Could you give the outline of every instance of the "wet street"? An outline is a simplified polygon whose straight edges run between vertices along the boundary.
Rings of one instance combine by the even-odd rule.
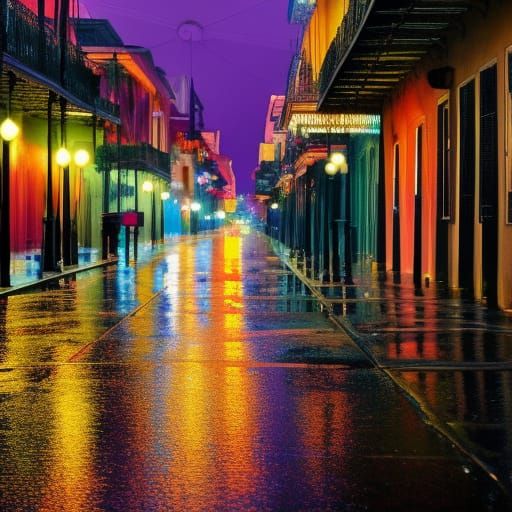
[[[0,299],[0,511],[66,511],[269,510],[488,511],[509,509],[505,492],[478,466],[424,421],[424,415],[406,396],[322,311],[322,306],[302,282],[277,258],[264,235],[228,232],[176,241],[136,267],[112,266],[85,272],[47,288]],[[376,302],[353,307],[351,318],[381,361],[413,386],[428,388],[427,396],[440,411],[459,408],[460,415],[472,410],[470,400],[479,401],[485,375],[472,383],[452,374],[412,367],[393,369],[395,360],[407,356],[410,362],[425,364],[425,353],[439,360],[439,351],[457,350],[450,329],[442,329],[444,342],[426,336],[418,353],[418,329],[386,330],[397,318],[411,318],[411,313],[400,308],[401,301]],[[483,334],[472,353],[490,358]],[[472,359],[465,351],[460,360]],[[491,423],[493,409],[486,409]]]

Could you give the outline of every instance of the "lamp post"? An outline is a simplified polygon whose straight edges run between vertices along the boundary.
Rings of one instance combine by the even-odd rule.
[[[79,185],[78,192],[78,196],[76,199],[74,217],[72,221],[72,231],[73,245],[72,243],[73,260],[78,264],[78,217],[79,209],[81,206],[82,182],[84,168],[87,166],[90,160],[90,156],[88,151],[84,149],[79,149],[74,153],[73,160],[78,172]]]
[[[277,202],[272,202],[270,206],[270,236],[277,239],[278,226],[277,224],[279,205]]]
[[[164,211],[165,201],[167,201],[170,197],[170,193],[167,191],[163,191],[165,192],[161,192],[161,211],[160,226],[161,242],[163,243],[165,240],[165,228],[164,215]]]
[[[72,261],[71,232],[70,203],[69,165],[71,161],[71,156],[66,147],[62,146],[56,153],[55,158],[57,165],[61,168],[63,173],[62,196],[62,224],[61,247],[61,265],[66,266],[70,265]]]
[[[0,135],[2,139],[2,174],[0,184],[0,283],[0,287],[8,287],[11,285],[10,280],[10,143],[19,135],[19,128],[8,116],[0,126]]]
[[[53,105],[56,99],[56,94],[50,91],[48,95],[47,118],[47,174],[46,197],[46,215],[43,221],[44,229],[44,237],[41,272],[47,271],[52,272],[57,270],[56,221],[54,210],[53,195],[53,166],[52,131]]]
[[[343,153],[339,152],[331,153],[329,160],[325,166],[325,171],[327,175],[334,178],[339,173],[344,179],[344,194],[345,198],[344,211],[344,219],[341,220],[344,222],[344,237],[345,241],[344,248],[344,262],[345,266],[344,279],[345,284],[349,285],[353,285],[352,268],[351,231],[351,215],[350,192],[350,178],[348,165],[346,157]],[[332,273],[336,274],[336,269],[334,268]],[[333,243],[337,242],[334,239]]]
[[[151,193],[151,225],[150,223],[151,229],[151,244],[154,246],[156,242],[156,222],[155,215],[156,217],[155,206],[155,195],[154,186],[151,181],[145,181],[142,186],[142,189],[144,192]]]

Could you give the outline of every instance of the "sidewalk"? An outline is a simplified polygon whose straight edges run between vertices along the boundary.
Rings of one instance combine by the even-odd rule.
[[[298,275],[327,308],[333,321],[348,333],[376,364],[419,406],[427,421],[510,491],[512,486],[512,318],[501,312],[487,310],[484,306],[473,301],[450,297],[446,290],[433,284],[418,292],[408,276],[402,277],[402,283],[393,281],[393,276],[359,269],[354,274],[355,285],[325,284],[308,279],[294,260],[290,260],[286,249],[274,243],[274,247],[294,273]]]
[[[44,272],[41,277],[40,264],[40,255],[37,253],[17,253],[12,260],[11,287],[7,288],[0,288],[0,297],[9,295],[25,290],[35,288],[48,283],[74,274],[91,270],[101,267],[116,264],[121,268],[125,268],[124,248],[120,247],[118,256],[105,260],[100,259],[100,251],[96,250],[90,250],[83,254],[79,254],[79,264],[64,268],[62,272]],[[166,239],[165,243],[158,242],[153,247],[150,243],[144,242],[138,243],[138,264],[147,263],[156,255],[168,248],[169,244],[175,243],[181,236],[177,235]],[[131,259],[130,264],[135,263]]]

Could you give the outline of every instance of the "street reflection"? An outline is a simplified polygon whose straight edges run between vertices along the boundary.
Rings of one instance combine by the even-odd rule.
[[[419,396],[424,397],[425,402],[438,416],[471,450],[497,470],[499,477],[506,481],[512,470],[512,376],[510,371],[483,371],[471,370],[467,371],[405,371],[397,373]]]
[[[61,366],[53,377],[50,392],[50,408],[47,412],[51,422],[45,426],[52,435],[45,465],[51,468],[41,500],[40,510],[64,510],[75,512],[96,508],[98,484],[94,466],[95,452],[93,433],[96,418],[95,401],[91,393],[89,381],[78,376],[76,370],[69,366]]]
[[[277,510],[467,510],[475,503],[482,511],[503,505],[502,498],[473,465],[468,475],[465,460],[422,423],[413,407],[392,387],[382,373],[361,364],[361,355],[319,312],[301,283],[272,256],[266,241],[256,235],[239,235],[228,232],[176,243],[158,260],[138,268],[111,270],[66,290],[62,314],[77,328],[77,337],[87,329],[105,334],[85,352],[80,350],[91,334],[79,344],[73,336],[65,342],[65,330],[55,325],[56,338],[63,343],[52,350],[53,365],[40,364],[42,349],[22,347],[13,342],[17,325],[15,300],[0,307],[3,362],[25,361],[28,367],[2,373],[0,385],[0,475],[0,509],[54,511]],[[482,415],[482,424],[510,422],[510,410],[483,408],[488,389],[498,389],[510,404],[509,381],[480,376],[474,381],[464,376],[447,385],[436,372],[407,372],[404,376],[411,386],[425,386],[423,392],[436,407],[450,409],[451,400],[463,403],[454,412],[461,424],[468,425],[476,409]],[[106,333],[120,312],[145,304]],[[431,353],[427,336],[412,356]],[[78,355],[69,363],[71,347]],[[52,347],[51,329],[46,343]],[[408,489],[405,509],[403,489]],[[119,280],[130,289],[122,291]]]

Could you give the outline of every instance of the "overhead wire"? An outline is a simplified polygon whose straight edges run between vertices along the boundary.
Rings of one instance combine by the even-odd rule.
[[[134,19],[141,20],[158,25],[171,29],[175,30],[179,27],[175,24],[171,24],[171,22],[160,17],[145,16],[141,14],[140,10],[127,7],[122,7],[118,5],[106,2],[102,2],[101,6],[109,10],[114,11],[119,15],[125,17]]]
[[[260,1],[256,3],[249,6],[247,6],[231,14],[213,21],[204,25],[205,28],[221,23],[227,20],[245,13],[251,10],[260,6],[269,1],[270,0],[260,0]]]

